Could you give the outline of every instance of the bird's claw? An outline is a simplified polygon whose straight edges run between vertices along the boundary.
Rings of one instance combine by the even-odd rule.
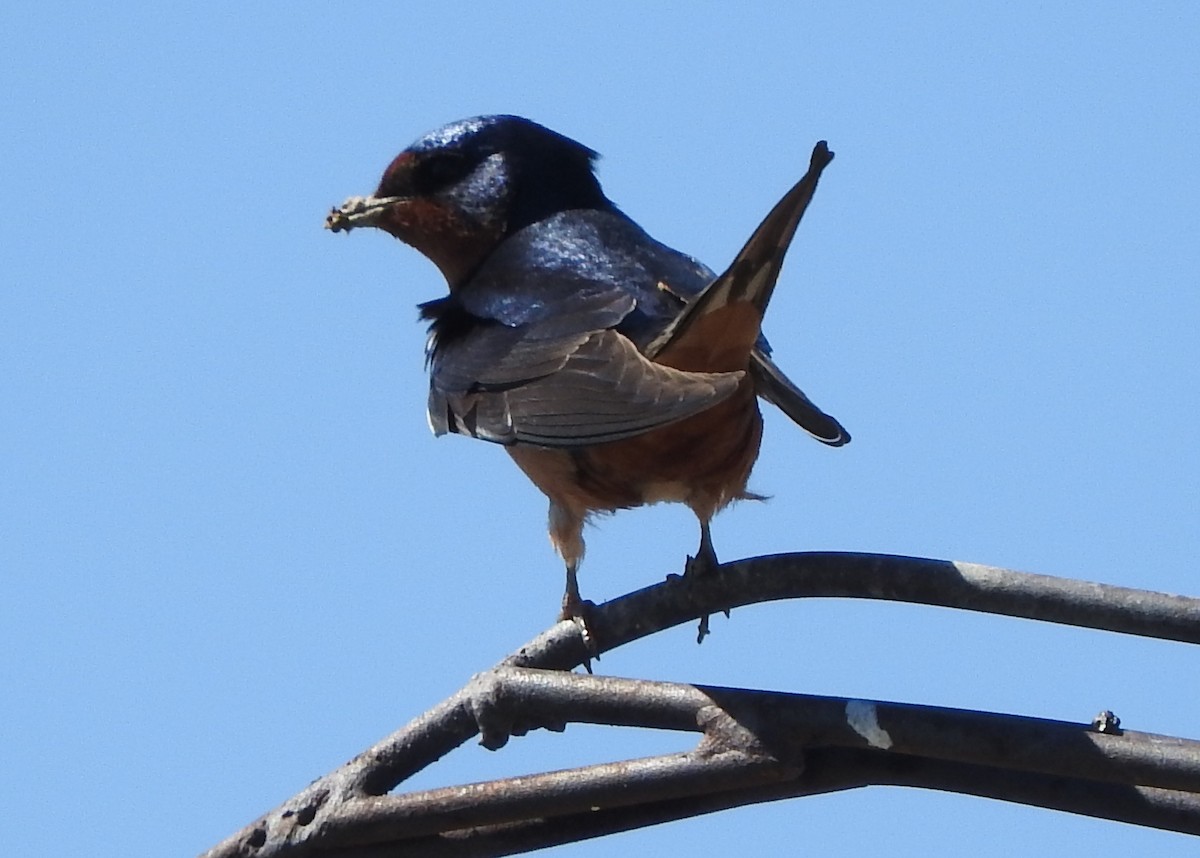
[[[706,577],[714,573],[720,565],[714,554],[700,552],[695,556],[688,555],[685,565],[684,575],[685,579],[697,579]]]
[[[587,652],[583,665],[588,674],[592,673],[591,659],[600,660],[600,654],[599,647],[589,621],[589,617],[593,614],[596,607],[594,602],[579,598],[576,592],[574,599],[569,592],[564,597],[561,611],[558,618],[560,622],[566,620],[573,622],[579,630],[581,639]]]

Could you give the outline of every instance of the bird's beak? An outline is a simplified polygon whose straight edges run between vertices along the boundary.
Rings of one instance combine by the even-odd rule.
[[[405,201],[406,197],[382,197],[370,196],[366,197],[356,196],[348,199],[339,207],[333,208],[325,220],[325,227],[333,232],[346,231],[359,227],[378,226],[381,218],[392,205]]]

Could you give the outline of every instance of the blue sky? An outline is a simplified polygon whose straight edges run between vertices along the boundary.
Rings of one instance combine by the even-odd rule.
[[[382,234],[329,235],[320,228],[328,207],[372,188],[391,157],[419,134],[453,119],[488,112],[520,112],[598,149],[607,193],[654,235],[721,268],[805,165],[813,141],[825,138],[836,153],[788,260],[766,324],[780,362],[855,436],[848,448],[827,450],[772,413],[753,487],[773,498],[719,516],[713,535],[722,558],[810,548],[875,551],[957,559],[1172,592],[1198,593],[1200,454],[1195,450],[1200,363],[1200,166],[1200,14],[1192,4],[1091,4],[1076,14],[1013,1],[1005,4],[856,5],[641,6],[409,4],[194,6],[9,3],[0,14],[2,232],[0,314],[0,765],[9,855],[189,855],[204,849],[448,694],[551,622],[562,589],[561,570],[544,537],[545,502],[496,447],[462,438],[432,439],[424,422],[423,332],[413,308],[445,288],[429,262]],[[816,601],[740,609],[698,649],[688,627],[604,657],[603,671],[620,675],[951,705],[1082,721],[1109,707],[1129,728],[1199,738],[1197,653],[1178,645],[915,606]],[[1192,838],[975,799],[892,789],[872,789],[709,817],[560,850],[572,855],[729,845],[763,854],[1010,855],[1017,837],[1025,854],[1194,855]],[[624,512],[590,530],[583,593],[605,600],[678,570],[697,533],[684,508]],[[575,728],[519,740],[497,755],[465,747],[419,781],[425,786],[684,747],[687,739]]]

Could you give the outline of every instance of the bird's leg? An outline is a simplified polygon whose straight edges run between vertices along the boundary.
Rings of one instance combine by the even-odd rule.
[[[566,586],[559,619],[577,619],[583,616],[585,604],[578,591],[577,570],[585,551],[582,534],[584,523],[584,515],[565,502],[557,501],[552,497],[549,504],[548,523],[550,541],[566,565]],[[519,465],[522,461],[513,453]]]
[[[701,519],[700,523],[701,533],[701,540],[696,555],[688,557],[685,569],[685,576],[703,577],[715,571],[719,565],[719,561],[712,543],[710,528],[708,520]]]
[[[579,591],[577,577],[578,561],[566,564],[566,587],[563,597],[559,621],[571,620],[578,626],[583,642],[592,656],[599,660],[599,654],[595,639],[589,627],[587,618],[595,604],[582,599]],[[588,673],[592,673],[590,661],[585,661],[584,666]]]
[[[712,543],[709,519],[700,517],[701,539],[696,555],[688,557],[685,569],[684,579],[694,582],[711,575],[715,573],[720,564]],[[700,619],[697,632],[697,644],[702,643],[704,638],[710,633],[709,620],[709,615],[705,614]],[[725,615],[729,617],[729,611],[725,610]]]
[[[585,605],[579,591],[577,577],[577,563],[567,563],[566,568],[566,586],[562,601],[562,608],[558,620],[575,619],[581,618]]]

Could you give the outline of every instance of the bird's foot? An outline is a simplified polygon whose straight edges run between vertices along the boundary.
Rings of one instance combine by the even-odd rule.
[[[715,573],[720,564],[711,548],[708,552],[699,551],[695,556],[689,555],[686,560],[684,574],[684,578],[693,580],[707,577]]]
[[[582,599],[576,586],[572,586],[575,582],[573,575],[569,575],[567,588],[563,597],[561,610],[558,617],[559,621],[570,620],[576,625],[588,654],[582,664],[589,674],[593,671],[590,663],[591,658],[600,659],[599,647],[589,621],[596,607],[594,602]]]
[[[689,583],[695,583],[715,574],[720,564],[711,540],[711,535],[707,523],[701,522],[701,540],[700,545],[695,556],[688,556],[685,566],[684,580]],[[705,614],[700,618],[697,633],[697,643],[700,644],[710,633],[709,615]],[[729,610],[724,610],[725,616],[729,617]]]
[[[685,566],[685,578],[702,578],[714,573],[720,564],[713,546],[709,526],[705,523],[701,523],[701,540],[695,556],[688,556]]]

